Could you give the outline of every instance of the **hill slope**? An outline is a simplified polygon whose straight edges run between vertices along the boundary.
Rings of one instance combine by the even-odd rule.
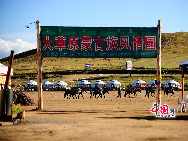
[[[95,59],[85,58],[82,59],[78,58],[44,58],[43,61],[43,72],[51,72],[69,70],[84,70],[85,68],[85,64],[87,63],[91,63],[92,65],[92,69],[104,69],[121,70],[125,69],[125,63],[128,59],[129,60],[133,61],[133,65],[134,69],[155,69],[156,67],[156,58],[142,59],[137,60],[128,58],[117,58],[103,59],[99,58]],[[188,59],[188,32],[182,32],[180,33],[163,33],[162,36],[162,68],[167,68],[171,69],[178,68],[178,66],[179,62],[184,61],[182,60]],[[14,64],[13,62],[14,73],[18,74],[27,73],[36,73],[36,49],[15,55]],[[8,58],[3,58],[5,59],[0,59],[0,61],[4,64],[8,64]]]

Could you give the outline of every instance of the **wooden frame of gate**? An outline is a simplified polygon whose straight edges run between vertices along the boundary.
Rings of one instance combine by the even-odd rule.
[[[43,105],[43,101],[42,84],[42,61],[41,44],[41,39],[40,35],[41,31],[40,21],[39,20],[36,22],[37,26],[37,55],[36,53],[37,59],[37,78],[38,94],[38,109],[42,110],[44,108]],[[158,35],[157,39],[158,37],[157,48],[157,75],[156,80],[157,78],[157,83],[160,83],[157,85],[156,102],[159,105],[161,102],[160,97],[161,91],[161,87],[160,80],[162,79],[161,74],[161,22],[162,24],[161,20],[158,20]]]

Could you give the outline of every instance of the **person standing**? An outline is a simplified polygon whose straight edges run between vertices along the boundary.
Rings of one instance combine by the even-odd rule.
[[[91,99],[93,95],[94,97],[93,92],[93,91],[91,87],[90,88],[90,99]]]
[[[118,96],[115,98],[120,97],[121,99],[121,87],[119,87],[118,90]]]

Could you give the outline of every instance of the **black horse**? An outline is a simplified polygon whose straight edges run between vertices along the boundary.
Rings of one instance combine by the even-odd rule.
[[[137,91],[141,93],[141,87],[138,85],[135,86],[137,87],[132,87],[132,86],[130,83],[127,87],[127,89],[126,89],[124,97],[126,97],[129,93],[129,98],[130,96],[130,94],[134,94],[135,98],[137,95],[136,93]]]
[[[96,98],[97,98],[101,97],[100,98],[104,97],[105,99],[105,94],[108,93],[109,94],[108,88],[106,87],[100,88],[102,87],[95,87],[93,92],[93,96]],[[90,91],[90,93],[91,93],[91,92]],[[97,97],[97,95],[98,95],[98,96]]]
[[[95,88],[93,92],[93,96],[96,98],[101,97],[102,99],[102,88],[98,87],[100,88]],[[100,96],[97,96],[98,95]]]
[[[64,94],[64,98],[68,97],[66,98],[68,99],[69,97],[69,100],[72,96],[73,99],[77,98],[75,99],[79,99],[79,98],[81,95],[84,100],[83,93],[81,92],[83,92],[80,88],[74,87],[70,88],[72,89],[66,89]]]
[[[146,93],[145,98],[147,95],[148,99],[151,92],[151,96],[154,97],[155,97],[155,93],[156,89],[155,84],[152,84],[151,87],[146,87]]]
[[[170,92],[172,97],[173,94],[174,96],[174,89],[171,85],[169,82],[168,87],[165,87],[164,92],[164,96],[166,93],[167,97]]]
[[[70,97],[74,98],[75,96],[72,91],[71,89],[66,89],[64,94],[64,98],[68,98],[67,99],[69,98],[70,100]]]
[[[109,91],[107,87],[105,87],[107,86],[103,87],[103,89],[102,93],[105,99],[105,94],[108,93],[109,95]]]
[[[133,92],[133,89],[132,88],[128,88],[125,90],[125,94],[124,97],[127,97],[128,94],[130,98],[130,96]]]
[[[129,96],[130,98],[130,94],[134,93],[133,92],[132,86],[133,85],[129,84],[126,89],[125,92],[124,96],[125,98],[128,94]]]

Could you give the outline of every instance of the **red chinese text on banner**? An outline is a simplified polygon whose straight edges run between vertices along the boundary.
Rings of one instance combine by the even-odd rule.
[[[107,43],[107,47],[106,50],[114,50],[112,49],[118,50],[117,46],[118,46],[117,42],[118,38],[113,36],[112,35],[111,39],[109,35],[106,39]]]
[[[78,41],[79,37],[69,37],[69,43],[68,50],[73,50],[74,51],[79,49],[78,45]]]
[[[81,50],[83,50],[87,51],[88,49],[92,50],[91,46],[92,42],[92,37],[86,36],[88,37],[85,36],[83,37],[81,37]]]
[[[120,50],[122,50],[124,48],[130,50],[131,50],[131,47],[129,45],[129,37],[120,37]]]
[[[156,46],[155,41],[156,43],[156,37],[154,36],[145,36],[145,50],[156,50]]]
[[[99,51],[97,50],[103,51],[103,43],[100,43],[105,41],[105,39],[100,39],[100,36],[98,36],[98,39],[94,39],[94,41],[98,42],[96,43],[95,44],[95,51]]]
[[[53,49],[50,45],[50,42],[53,42],[53,40],[49,40],[49,36],[46,36],[46,40],[43,40],[41,41],[46,43],[44,47],[43,46],[42,50],[46,50],[47,46],[50,50],[54,50]]]
[[[56,43],[55,49],[56,48],[57,50],[58,48],[60,52],[62,49],[66,49],[66,45],[65,44],[66,38],[62,36],[57,36],[59,37],[55,37]]]
[[[133,36],[132,45],[133,43],[133,50],[140,50],[138,49],[143,50],[143,37],[138,36],[138,37],[135,38],[135,36]],[[136,47],[135,49],[135,45],[136,43]]]

